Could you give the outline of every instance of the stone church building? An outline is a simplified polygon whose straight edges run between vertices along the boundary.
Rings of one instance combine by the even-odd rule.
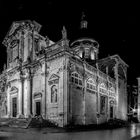
[[[26,118],[33,117],[40,114],[44,119],[49,120],[58,124],[58,126],[63,127],[72,124],[77,125],[100,124],[106,122],[110,119],[119,118],[117,119],[127,120],[127,69],[128,65],[117,55],[109,56],[100,60],[98,57],[99,51],[99,45],[97,41],[88,37],[83,37],[70,42],[67,37],[67,30],[63,26],[62,33],[62,38],[57,42],[50,41],[50,39],[39,34],[41,27],[41,25],[34,21],[27,20],[23,21],[17,21],[12,24],[9,31],[4,39],[3,43],[7,50],[7,63],[3,71],[0,76],[0,118]],[[87,21],[81,20],[81,30],[87,28]]]

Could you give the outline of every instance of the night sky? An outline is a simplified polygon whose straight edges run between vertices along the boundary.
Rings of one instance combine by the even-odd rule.
[[[6,64],[6,48],[2,44],[2,42],[11,25],[13,21],[25,20],[29,19],[34,20],[42,25],[42,30],[41,28],[40,34],[44,36],[48,36],[52,41],[57,41],[61,39],[61,31],[64,24],[68,34],[68,38],[71,42],[79,37],[80,39],[80,24],[82,12],[84,12],[86,16],[88,23],[88,36],[94,38],[100,44],[99,53],[99,58],[103,58],[109,56],[107,55],[112,55],[117,54],[129,65],[128,72],[128,84],[138,84],[136,79],[140,74],[140,50],[139,52],[140,44],[139,38],[140,36],[140,24],[139,20],[140,16],[139,5],[138,3],[130,2],[114,2],[116,1],[110,2],[109,1],[103,2],[98,0],[98,2],[93,0],[93,1],[72,1],[49,0],[45,2],[40,0],[8,0],[0,0],[0,41],[1,45],[0,52],[0,70],[2,70],[4,62]]]

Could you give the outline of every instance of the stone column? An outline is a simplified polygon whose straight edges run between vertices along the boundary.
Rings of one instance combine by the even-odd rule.
[[[31,114],[31,105],[30,107],[31,101],[30,102],[31,98],[31,94],[30,96],[31,92],[30,94],[31,90],[30,87],[31,89],[30,83],[31,81],[29,80],[31,80],[29,76],[27,78],[27,116],[29,117]]]
[[[107,76],[107,85],[108,83],[107,88],[108,99],[107,104],[107,122],[109,120],[110,116],[110,109],[109,96],[109,76]],[[108,73],[107,72],[107,74],[108,74]]]
[[[21,117],[22,115],[22,82],[20,78],[19,82],[19,86],[18,97],[18,116],[16,117]]]
[[[33,111],[32,109],[33,107],[33,103],[32,105],[33,101],[32,95],[33,89],[33,73],[29,72],[30,80],[30,85],[29,83],[30,87],[30,114],[33,115]],[[31,71],[31,70],[30,69],[30,71]]]
[[[10,89],[8,85],[7,94],[7,117],[9,118],[11,113],[10,104],[10,92],[9,91]]]
[[[100,122],[99,118],[100,120],[100,99],[99,86],[99,70],[97,67],[97,73],[96,86],[97,90],[96,88],[97,91],[96,96],[96,110],[97,108],[96,112],[96,116],[97,124],[101,123]]]

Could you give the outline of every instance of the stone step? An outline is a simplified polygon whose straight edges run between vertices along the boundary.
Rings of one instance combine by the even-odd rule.
[[[8,126],[11,121],[13,121],[13,118],[0,118],[0,126]]]
[[[48,120],[46,120],[41,117],[35,117],[33,118],[32,118],[29,124],[29,127],[33,127],[31,128],[38,127],[55,127],[58,125],[56,124],[55,123]]]
[[[14,120],[9,123],[9,127],[16,127],[23,128],[27,128],[30,122],[30,119],[16,119]]]

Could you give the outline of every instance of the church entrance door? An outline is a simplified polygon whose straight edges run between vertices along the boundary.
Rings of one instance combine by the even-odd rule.
[[[12,99],[12,116],[15,117],[17,116],[17,98],[15,97],[13,98]]]
[[[113,106],[110,106],[110,119],[114,118],[113,117]]]
[[[41,103],[42,102],[38,101],[36,103],[36,114],[37,116],[41,115]]]

